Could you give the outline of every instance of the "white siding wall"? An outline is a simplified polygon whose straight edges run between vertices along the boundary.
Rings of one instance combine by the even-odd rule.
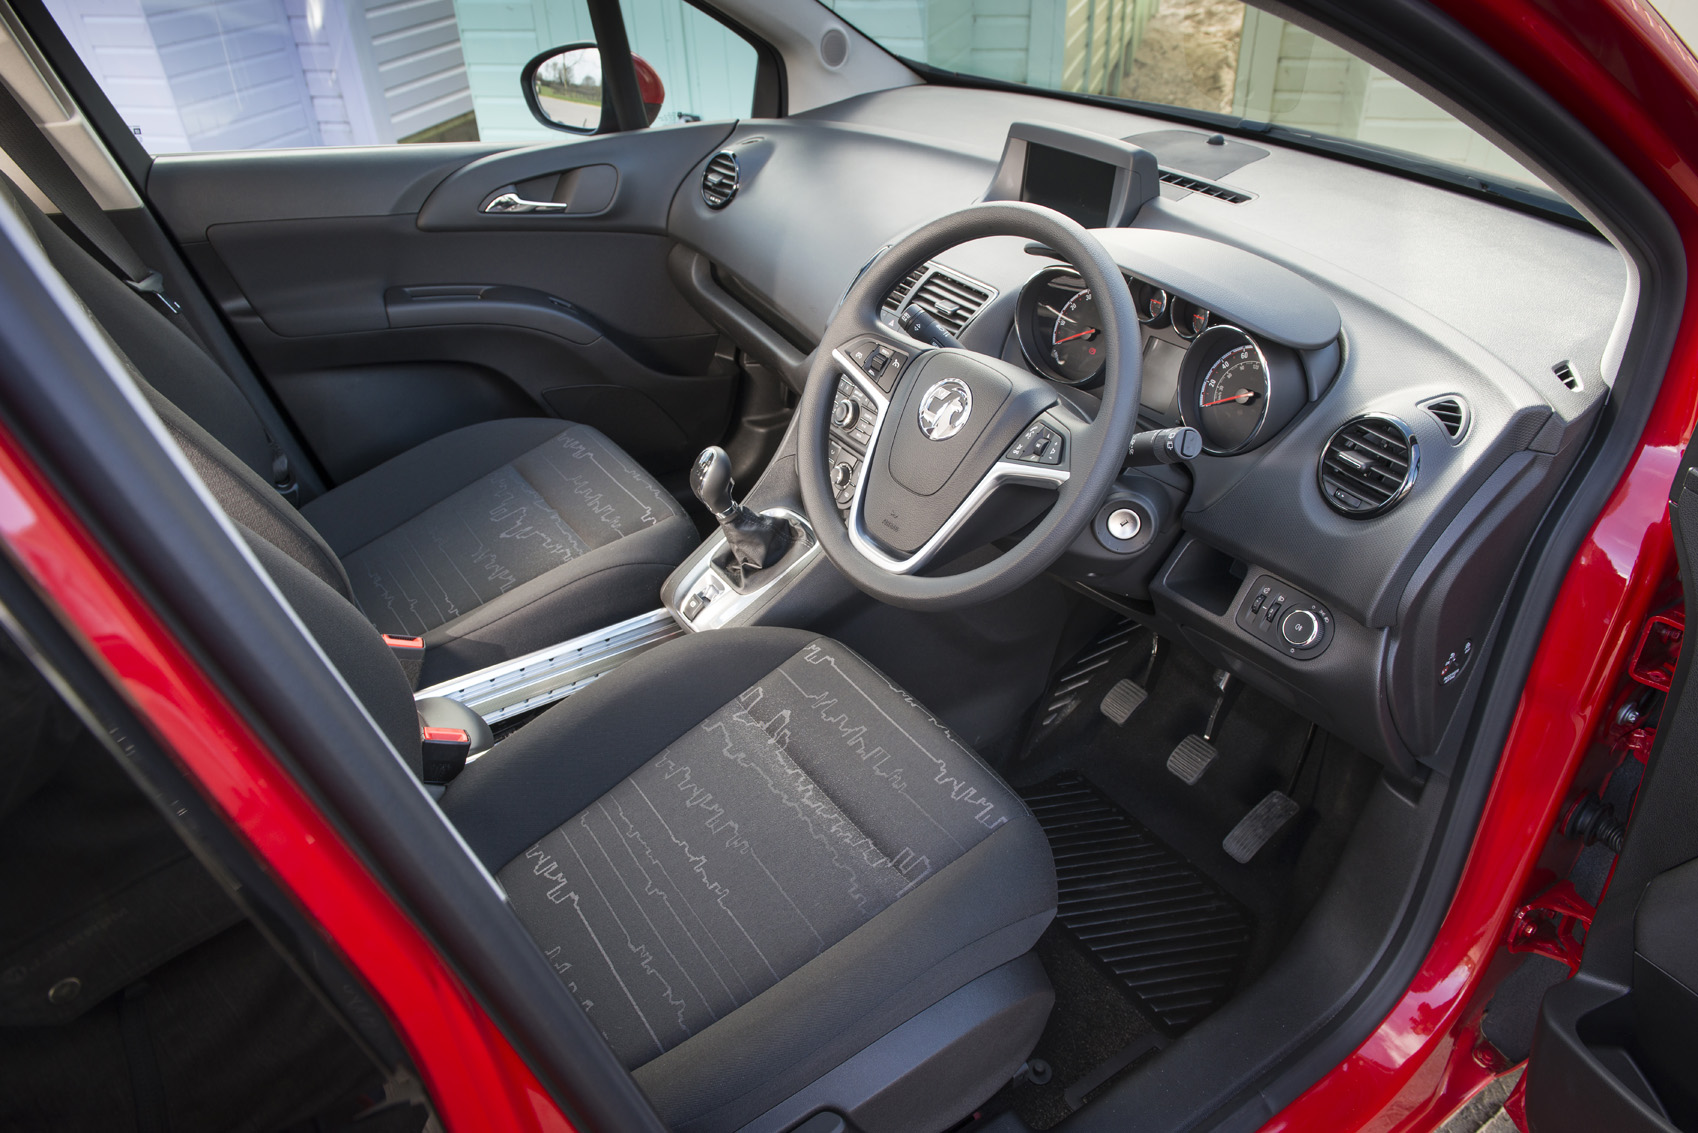
[[[151,152],[181,152],[192,148],[140,0],[46,0],[49,10],[89,70],[119,110],[125,122]]]

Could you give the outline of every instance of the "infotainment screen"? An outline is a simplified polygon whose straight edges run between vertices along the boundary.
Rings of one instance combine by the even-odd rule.
[[[1053,208],[1088,228],[1107,227],[1117,170],[1114,165],[1050,146],[1028,142],[1021,200]]]

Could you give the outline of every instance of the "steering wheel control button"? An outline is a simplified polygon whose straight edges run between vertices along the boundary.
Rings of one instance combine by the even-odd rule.
[[[896,379],[908,358],[906,353],[887,343],[871,337],[855,341],[844,352],[861,370],[887,393],[893,388]]]
[[[1239,606],[1235,622],[1241,629],[1276,651],[1296,660],[1308,660],[1322,653],[1330,643],[1334,630],[1333,617],[1326,607],[1312,597],[1287,586],[1272,576],[1264,574],[1257,577]]]
[[[852,428],[859,414],[859,405],[849,397],[840,397],[835,404],[833,414],[833,424],[843,429]]]
[[[834,489],[838,494],[852,486],[854,477],[854,468],[846,462],[841,461],[833,465],[831,476]]]
[[[1049,465],[1059,465],[1063,456],[1064,434],[1040,421],[1029,426],[1005,453],[1005,458],[1010,460]]]
[[[1321,633],[1320,621],[1313,612],[1305,609],[1296,609],[1287,614],[1281,624],[1281,635],[1288,644],[1300,649],[1310,648],[1319,638]]]
[[[1138,535],[1142,527],[1142,520],[1136,511],[1130,508],[1122,507],[1111,512],[1107,521],[1107,527],[1111,536],[1119,540],[1130,541]]]

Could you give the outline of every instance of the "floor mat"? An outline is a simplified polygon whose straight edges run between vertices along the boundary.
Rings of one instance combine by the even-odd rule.
[[[1253,931],[1249,913],[1080,776],[1068,773],[1020,790],[1051,841],[1059,883],[1058,923],[1124,984],[1147,1014],[1175,1034],[1219,1007],[1235,987]]]

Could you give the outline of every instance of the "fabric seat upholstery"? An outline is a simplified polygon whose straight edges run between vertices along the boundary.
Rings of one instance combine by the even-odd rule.
[[[25,216],[51,262],[92,314],[225,511],[355,602],[381,632],[424,637],[429,645],[421,680],[429,684],[559,642],[660,606],[659,585],[699,541],[693,523],[645,470],[596,429],[548,417],[485,421],[431,439],[308,502],[298,513],[270,487],[278,453],[253,399],[210,353],[94,259],[0,174],[0,189]]]
[[[538,418],[498,420],[466,427],[428,441],[308,503],[301,512],[344,564],[356,604],[381,632],[424,637],[429,648],[425,681],[438,679],[541,648],[658,606],[660,584],[698,542],[697,530],[670,494],[602,433],[587,426]]]
[[[520,919],[672,1128],[704,1131],[739,1127],[972,979],[1029,951],[1054,914],[1055,872],[1043,833],[1017,795],[907,694],[837,642],[798,630],[718,631],[677,641],[633,661],[524,728],[453,782],[443,808],[500,881]]]

